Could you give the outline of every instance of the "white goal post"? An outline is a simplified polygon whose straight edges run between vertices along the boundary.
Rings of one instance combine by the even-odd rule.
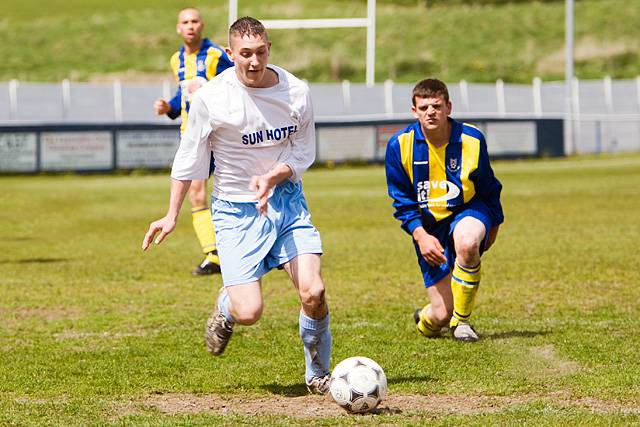
[[[349,28],[366,27],[367,31],[366,66],[366,82],[368,86],[372,86],[375,82],[375,36],[376,14],[376,0],[367,0],[367,18],[321,19],[289,19],[267,20],[261,20],[265,27],[271,29],[300,29],[323,28]],[[238,19],[238,0],[229,0],[229,26]]]

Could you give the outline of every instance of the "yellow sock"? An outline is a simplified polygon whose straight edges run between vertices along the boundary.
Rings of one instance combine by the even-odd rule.
[[[217,254],[217,250],[214,250],[206,255],[206,258],[211,262],[215,264],[220,265],[220,262],[219,257]]]
[[[481,268],[480,264],[474,267],[465,267],[460,265],[456,261],[452,275],[451,287],[453,296],[454,304],[453,316],[450,322],[450,327],[456,327],[459,321],[468,321],[474,307],[476,294],[480,283],[481,273]]]
[[[216,252],[216,243],[211,214],[210,209],[206,207],[197,207],[192,209],[192,220],[193,226],[203,251],[212,262],[219,264],[219,260]]]
[[[434,337],[439,335],[441,328],[435,325],[431,321],[428,316],[428,311],[431,304],[427,304],[419,313],[419,320],[416,325],[419,332],[426,337]]]

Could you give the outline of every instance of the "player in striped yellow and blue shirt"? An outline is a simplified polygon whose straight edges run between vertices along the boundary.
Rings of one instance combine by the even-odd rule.
[[[495,176],[490,164],[484,136],[476,127],[449,118],[452,107],[446,85],[437,79],[425,79],[414,87],[412,97],[412,111],[417,121],[394,135],[388,143],[385,164],[389,196],[393,199],[394,215],[401,223],[401,227],[412,237],[430,303],[413,313],[417,328],[426,337],[439,336],[441,328],[448,324],[452,328],[454,337],[462,341],[476,341],[479,337],[469,322],[480,280],[480,257],[494,242],[500,225],[504,220],[500,197],[502,186]]]
[[[193,8],[184,8],[179,13],[176,28],[177,33],[183,38],[183,46],[170,58],[170,65],[179,85],[175,95],[170,101],[158,100],[154,103],[154,109],[158,115],[165,114],[173,119],[180,116],[182,121],[180,130],[183,134],[187,124],[187,118],[192,94],[208,81],[226,69],[233,66],[233,62],[229,58],[224,49],[202,36],[204,24],[199,11]],[[211,274],[220,272],[219,259],[217,253],[210,207],[207,203],[206,189],[207,185],[206,180],[193,180],[189,190],[189,199],[192,210],[192,222],[205,258],[191,273],[195,275]],[[214,161],[211,157],[210,164],[210,172],[213,171]]]

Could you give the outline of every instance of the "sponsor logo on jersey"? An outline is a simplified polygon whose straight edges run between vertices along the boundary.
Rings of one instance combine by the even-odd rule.
[[[425,181],[421,181],[417,183],[417,200],[421,208],[425,208],[429,206],[447,206],[447,201],[454,199],[460,195],[460,190],[458,186],[449,181],[432,180],[432,181],[427,180]],[[430,197],[431,189],[437,189],[446,190],[447,194],[437,197]]]
[[[245,145],[253,145],[265,142],[277,142],[288,138],[297,132],[297,125],[282,126],[283,127],[260,130],[242,135],[242,143]]]

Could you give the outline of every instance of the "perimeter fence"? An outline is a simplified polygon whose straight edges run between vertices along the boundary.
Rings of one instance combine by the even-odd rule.
[[[145,84],[135,83],[90,84],[65,81],[58,84],[13,81],[0,83],[0,172],[29,172],[67,170],[106,170],[144,167],[161,168],[169,165],[176,148],[177,122],[153,114],[152,103],[159,98],[170,98],[175,89],[169,82]],[[494,84],[458,82],[449,84],[454,117],[476,123],[486,133],[490,154],[495,157],[520,157],[627,151],[640,151],[640,77],[628,80],[604,80],[574,81],[573,116],[566,117],[565,82],[543,82],[535,78],[531,85],[507,84],[499,80]],[[388,82],[372,86],[362,83],[310,84],[318,130],[318,160],[323,161],[380,161],[387,140],[394,132],[413,120],[410,112],[412,84]],[[573,126],[574,139],[570,141],[563,136],[568,125]]]

